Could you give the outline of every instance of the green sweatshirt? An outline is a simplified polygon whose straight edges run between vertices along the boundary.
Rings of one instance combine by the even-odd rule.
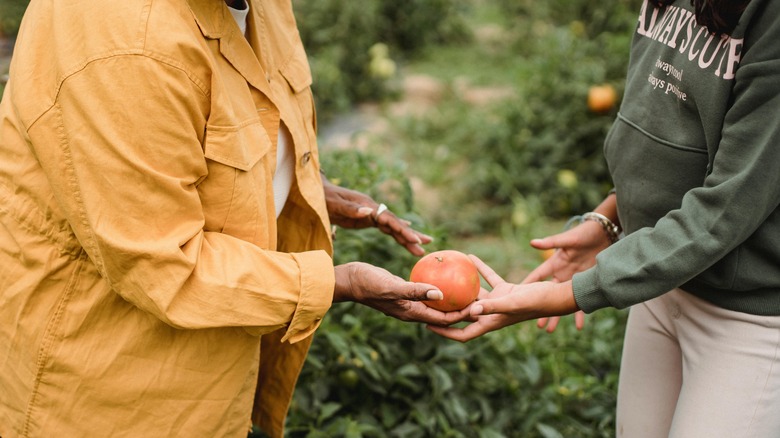
[[[619,218],[627,236],[598,255],[596,267],[573,276],[574,295],[579,306],[587,312],[609,306],[624,308],[659,296],[677,287],[724,308],[757,315],[780,315],[780,100],[780,0],[752,0],[731,37],[717,37],[695,22],[690,0],[678,0],[661,10],[644,1],[633,40],[625,93],[618,117],[606,139],[604,151],[616,189]]]

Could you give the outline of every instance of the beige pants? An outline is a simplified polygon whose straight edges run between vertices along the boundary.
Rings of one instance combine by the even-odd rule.
[[[656,299],[634,306],[630,310],[621,365],[617,412],[617,436],[623,438],[780,438],[780,317],[763,317],[725,310],[677,289]]]

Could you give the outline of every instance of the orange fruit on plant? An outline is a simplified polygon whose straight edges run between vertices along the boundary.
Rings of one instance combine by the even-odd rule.
[[[430,284],[437,287],[444,295],[444,300],[422,301],[431,308],[443,311],[453,311],[463,309],[477,298],[480,288],[480,277],[476,266],[466,254],[455,250],[441,250],[424,255],[414,266],[411,272],[410,281]]]
[[[547,260],[552,257],[555,252],[555,248],[548,248],[550,249],[546,249],[540,250],[540,255],[543,260]]]
[[[590,111],[597,113],[604,113],[610,111],[615,105],[617,101],[617,93],[613,86],[608,84],[601,85],[595,85],[590,87],[587,99],[587,104]]]

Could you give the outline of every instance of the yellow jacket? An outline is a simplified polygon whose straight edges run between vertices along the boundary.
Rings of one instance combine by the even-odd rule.
[[[0,437],[245,437],[252,418],[273,436],[280,436],[294,385],[315,329],[331,304],[334,284],[329,226],[320,177],[310,71],[288,0],[252,0],[248,40],[243,37],[222,0],[33,0],[23,20],[0,113]],[[291,130],[296,159],[295,181],[286,207],[276,222],[271,180],[276,163],[276,141],[280,117]]]

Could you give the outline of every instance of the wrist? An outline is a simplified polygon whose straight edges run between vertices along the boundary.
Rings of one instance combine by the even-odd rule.
[[[334,270],[335,274],[335,281],[333,302],[353,301],[352,292],[352,269],[353,271],[352,263],[349,263],[336,266]]]
[[[530,317],[537,318],[568,315],[580,310],[574,297],[571,281],[557,283],[549,281],[544,281],[521,286],[524,290],[523,297],[527,300],[524,305],[530,311]]]
[[[558,288],[556,292],[559,299],[559,303],[561,311],[560,315],[569,314],[581,310],[578,305],[574,296],[572,282],[573,281],[569,280],[557,284]]]
[[[593,222],[599,224],[606,238],[609,240],[610,244],[615,243],[619,238],[621,231],[620,227],[605,215],[594,211],[570,217],[564,226],[564,230],[570,229],[578,225],[584,224],[586,222]]]
[[[593,209],[593,212],[599,213],[605,216],[610,219],[613,223],[620,227],[619,219],[617,209],[617,195],[614,187],[608,194],[605,198],[597,207]]]

